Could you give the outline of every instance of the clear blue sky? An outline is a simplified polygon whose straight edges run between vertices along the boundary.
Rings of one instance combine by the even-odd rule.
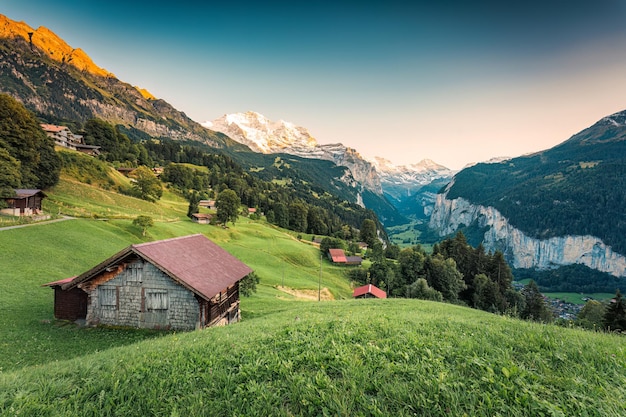
[[[515,156],[552,147],[610,113],[626,109],[626,0],[589,0],[463,1],[459,0],[407,1],[289,2],[179,2],[55,0],[0,0],[0,13],[34,27],[47,26],[73,47],[83,49],[98,65],[114,73],[120,80],[145,88],[199,122],[215,119],[226,113],[256,111],[274,120],[282,119],[306,127],[320,143],[341,142],[356,149],[365,157],[382,156],[397,164],[410,164],[427,157],[456,170],[467,163],[502,156]]]

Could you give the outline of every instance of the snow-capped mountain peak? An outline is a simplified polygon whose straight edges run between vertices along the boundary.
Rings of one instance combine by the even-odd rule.
[[[381,176],[382,177],[402,177],[406,180],[413,179],[409,182],[421,182],[425,181],[429,182],[436,177],[438,178],[445,177],[450,177],[455,173],[444,166],[440,165],[429,159],[424,159],[416,164],[404,165],[395,165],[388,160],[380,157],[376,157],[371,161]]]
[[[318,146],[317,141],[310,134],[307,129],[282,120],[276,121],[271,121],[264,116],[254,111],[249,111],[244,113],[226,114],[215,120],[202,123],[203,126],[215,131],[221,132],[235,140],[249,147],[255,152],[266,153],[276,153],[283,152],[288,153],[291,148],[302,151],[310,151]]]

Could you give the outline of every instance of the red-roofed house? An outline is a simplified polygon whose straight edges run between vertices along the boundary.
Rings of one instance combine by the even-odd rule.
[[[329,257],[333,263],[344,263],[344,265],[347,261],[346,256],[343,250],[341,249],[329,249]]]
[[[386,292],[371,284],[368,284],[354,289],[353,294],[354,298],[387,298]]]
[[[45,284],[55,289],[55,318],[71,320],[84,319],[87,325],[109,325],[141,328],[189,330],[240,321],[239,298],[239,281],[252,272],[250,268],[201,234],[129,246],[79,276]]]

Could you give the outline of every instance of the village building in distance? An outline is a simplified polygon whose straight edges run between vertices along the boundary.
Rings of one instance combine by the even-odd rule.
[[[92,156],[96,156],[100,154],[100,146],[87,145],[84,143],[84,139],[82,135],[72,133],[68,127],[49,124],[42,124],[40,125],[46,134],[55,141],[55,145],[65,148],[78,151]]]
[[[353,290],[353,298],[380,298],[382,299],[387,298],[386,292],[371,284],[368,284],[358,287]]]
[[[190,330],[232,323],[240,320],[239,282],[253,271],[249,267],[201,234],[187,236],[129,246],[78,276],[44,284],[54,289],[54,318],[75,321],[83,319],[88,326],[102,325],[158,329]]]
[[[347,256],[343,249],[329,249],[328,254],[329,259],[335,264],[354,265],[358,266],[362,264],[362,258],[359,256]]]

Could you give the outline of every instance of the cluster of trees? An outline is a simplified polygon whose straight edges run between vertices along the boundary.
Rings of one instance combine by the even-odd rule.
[[[47,137],[34,115],[12,97],[6,94],[0,94],[0,193],[4,196],[12,196],[14,188],[34,188],[43,189],[53,186],[58,182],[61,166],[61,162],[54,149],[54,141]]]
[[[390,296],[398,297],[417,298],[463,304],[475,308],[496,313],[506,313],[526,319],[541,321],[552,321],[552,313],[533,280],[519,293],[512,285],[513,275],[501,252],[486,253],[481,244],[475,248],[468,244],[463,233],[458,233],[455,237],[434,245],[433,252],[429,254],[420,245],[400,250],[390,249],[391,245],[378,255],[372,254],[372,263],[369,269],[355,269],[350,271],[351,278],[358,283],[370,283],[386,290]],[[395,259],[388,259],[389,255],[397,255]]]
[[[580,312],[576,320],[576,324],[584,328],[596,330],[602,329],[606,331],[617,332],[626,332],[626,304],[621,293],[618,288],[614,298],[607,303],[602,303],[596,300],[589,300]]]
[[[530,278],[534,279],[542,291],[549,292],[608,293],[614,292],[616,288],[626,288],[626,278],[618,278],[608,273],[592,269],[584,265],[578,264],[560,266],[559,268],[538,271],[531,269],[516,269],[514,273],[518,280]]]
[[[90,119],[85,124],[83,130],[83,135],[85,143],[89,145],[96,145],[101,147],[102,156],[107,162],[116,163],[121,166],[127,166],[134,167],[142,165],[150,167],[154,165],[154,161],[150,157],[146,148],[139,143],[134,143],[118,128],[114,127],[108,123],[99,119]]]

